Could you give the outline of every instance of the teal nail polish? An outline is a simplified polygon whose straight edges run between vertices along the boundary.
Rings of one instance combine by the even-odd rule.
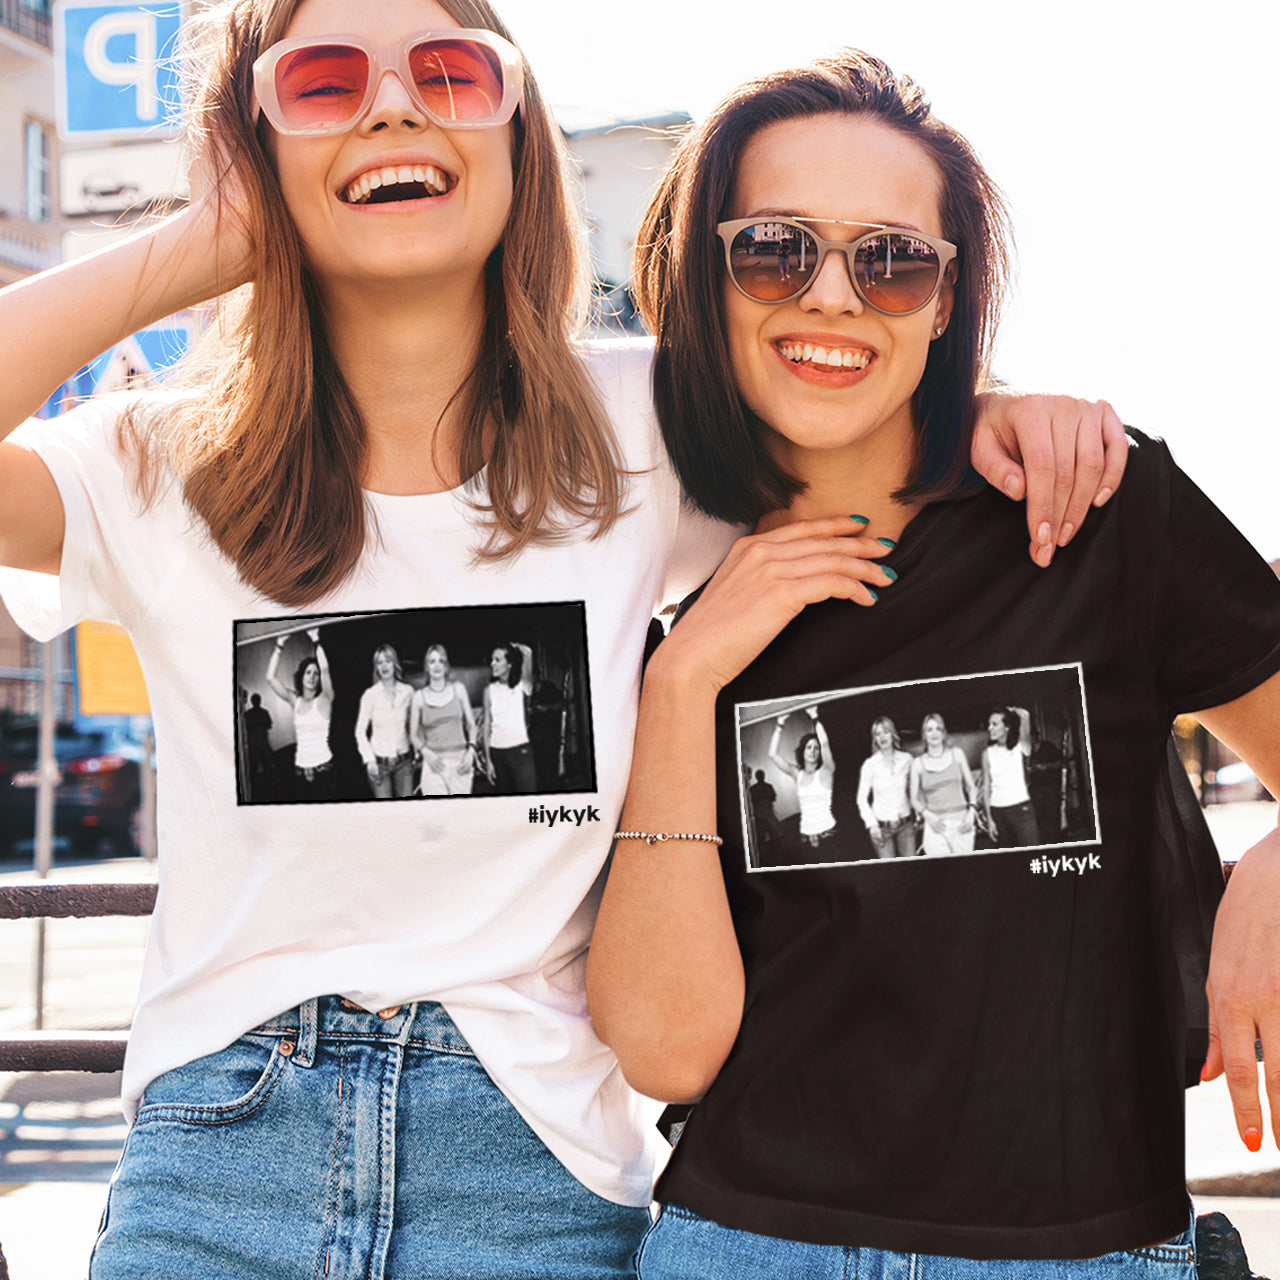
[[[896,582],[899,576],[893,569],[885,565],[881,565],[882,572],[889,578],[891,582]]]
[[[852,521],[864,524],[869,524],[869,518],[861,515],[851,515],[850,518]]]
[[[878,602],[879,596],[875,590],[868,587],[867,589],[870,596],[873,602]]]
[[[892,550],[896,548],[897,544],[894,540],[882,537],[878,537],[876,540],[889,549]]]

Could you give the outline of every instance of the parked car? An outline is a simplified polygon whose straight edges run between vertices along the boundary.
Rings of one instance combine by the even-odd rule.
[[[124,731],[116,728],[84,731],[69,725],[59,725],[55,734],[55,757],[59,773],[54,796],[54,833],[60,847],[68,845],[77,853],[112,852],[122,854],[136,853],[144,747]],[[23,852],[33,847],[38,781],[38,724],[22,724],[0,730],[0,851]]]
[[[86,209],[92,212],[127,208],[137,201],[139,193],[138,185],[121,178],[115,172],[105,170],[92,172],[83,179],[81,193]]]

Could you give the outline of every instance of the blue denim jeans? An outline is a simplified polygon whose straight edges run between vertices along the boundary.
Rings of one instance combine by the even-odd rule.
[[[1194,1224],[1181,1237],[1155,1246],[1076,1260],[975,1260],[795,1242],[723,1227],[681,1206],[667,1204],[645,1237],[637,1258],[639,1280],[859,1280],[1140,1280],[1195,1280]]]
[[[897,857],[902,858],[914,856],[919,849],[920,841],[913,816],[906,816],[894,822],[878,824],[879,836],[872,834],[871,839],[878,858],[882,860]]]
[[[268,1021],[223,1051],[166,1073],[148,1086],[113,1180],[103,1227],[91,1260],[90,1280],[139,1280],[161,1276],[198,1280],[455,1280],[593,1280],[633,1276],[632,1256],[648,1221],[647,1210],[614,1205],[586,1189],[563,1168],[494,1085],[441,1005],[425,1002],[376,1015],[327,996]]]

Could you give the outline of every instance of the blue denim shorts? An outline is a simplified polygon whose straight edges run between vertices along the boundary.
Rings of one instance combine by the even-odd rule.
[[[272,1019],[220,1052],[165,1073],[147,1087],[111,1185],[104,1223],[91,1260],[90,1280],[134,1280],[166,1275],[191,1280],[460,1280],[593,1280],[633,1276],[632,1256],[648,1221],[647,1210],[615,1205],[584,1188],[552,1155],[491,1081],[443,1007],[426,1002],[376,1014],[325,996]]]
[[[960,1258],[795,1242],[733,1229],[708,1220],[679,1205],[666,1204],[642,1242],[637,1260],[639,1280],[826,1280],[1012,1280],[1195,1280],[1194,1221],[1182,1236],[1157,1245],[1077,1260],[972,1260]]]

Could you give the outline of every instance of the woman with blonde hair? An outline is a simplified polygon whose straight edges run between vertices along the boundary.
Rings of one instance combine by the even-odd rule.
[[[92,1265],[93,1280],[139,1275],[249,1277],[626,1275],[648,1203],[660,1139],[588,1021],[580,973],[605,846],[595,825],[531,824],[525,798],[488,795],[425,811],[421,804],[237,805],[234,628],[287,613],[302,625],[448,606],[471,609],[564,600],[567,581],[586,617],[595,769],[602,821],[617,815],[628,767],[645,630],[655,608],[707,575],[732,532],[686,506],[649,414],[649,347],[572,342],[587,294],[561,142],[520,53],[486,0],[214,0],[193,18],[188,46],[195,199],[146,231],[0,292],[0,435],[0,542],[6,602],[24,628],[47,637],[88,616],[123,623],[139,654],[155,713],[163,879],[124,1071],[124,1108],[133,1121]],[[1007,433],[1012,409],[996,401],[983,463],[999,483],[1025,474],[1000,446],[1027,457],[1040,559],[1117,474],[1112,418],[1059,402],[1023,406],[1021,446]],[[155,319],[217,298],[206,333],[169,390],[92,401],[54,422],[25,422],[79,366]],[[1048,498],[1055,448],[1076,458],[1079,427],[1082,482]]]
[[[403,678],[403,671],[397,651],[391,644],[382,644],[373,654],[373,682],[362,694],[356,721],[355,738],[374,796],[380,799],[403,798],[412,794],[415,768],[413,747],[410,738],[410,712],[415,690]]]
[[[921,735],[926,750],[912,759],[910,770],[910,797],[913,810],[921,817],[923,824],[923,853],[927,855],[964,854],[973,852],[976,830],[977,796],[976,787],[966,755],[961,748],[950,743],[945,722],[939,713],[929,713],[922,722]]]
[[[871,725],[871,753],[861,767],[858,791],[858,807],[878,858],[907,857],[918,852],[918,840],[913,811],[908,792],[911,775],[912,755],[902,750],[900,737],[894,721],[886,716],[880,716]]]
[[[478,761],[476,724],[467,688],[463,682],[452,678],[447,650],[441,644],[432,644],[426,651],[423,663],[428,682],[414,693],[411,717],[411,737],[422,762],[419,792],[425,796],[470,795]]]

